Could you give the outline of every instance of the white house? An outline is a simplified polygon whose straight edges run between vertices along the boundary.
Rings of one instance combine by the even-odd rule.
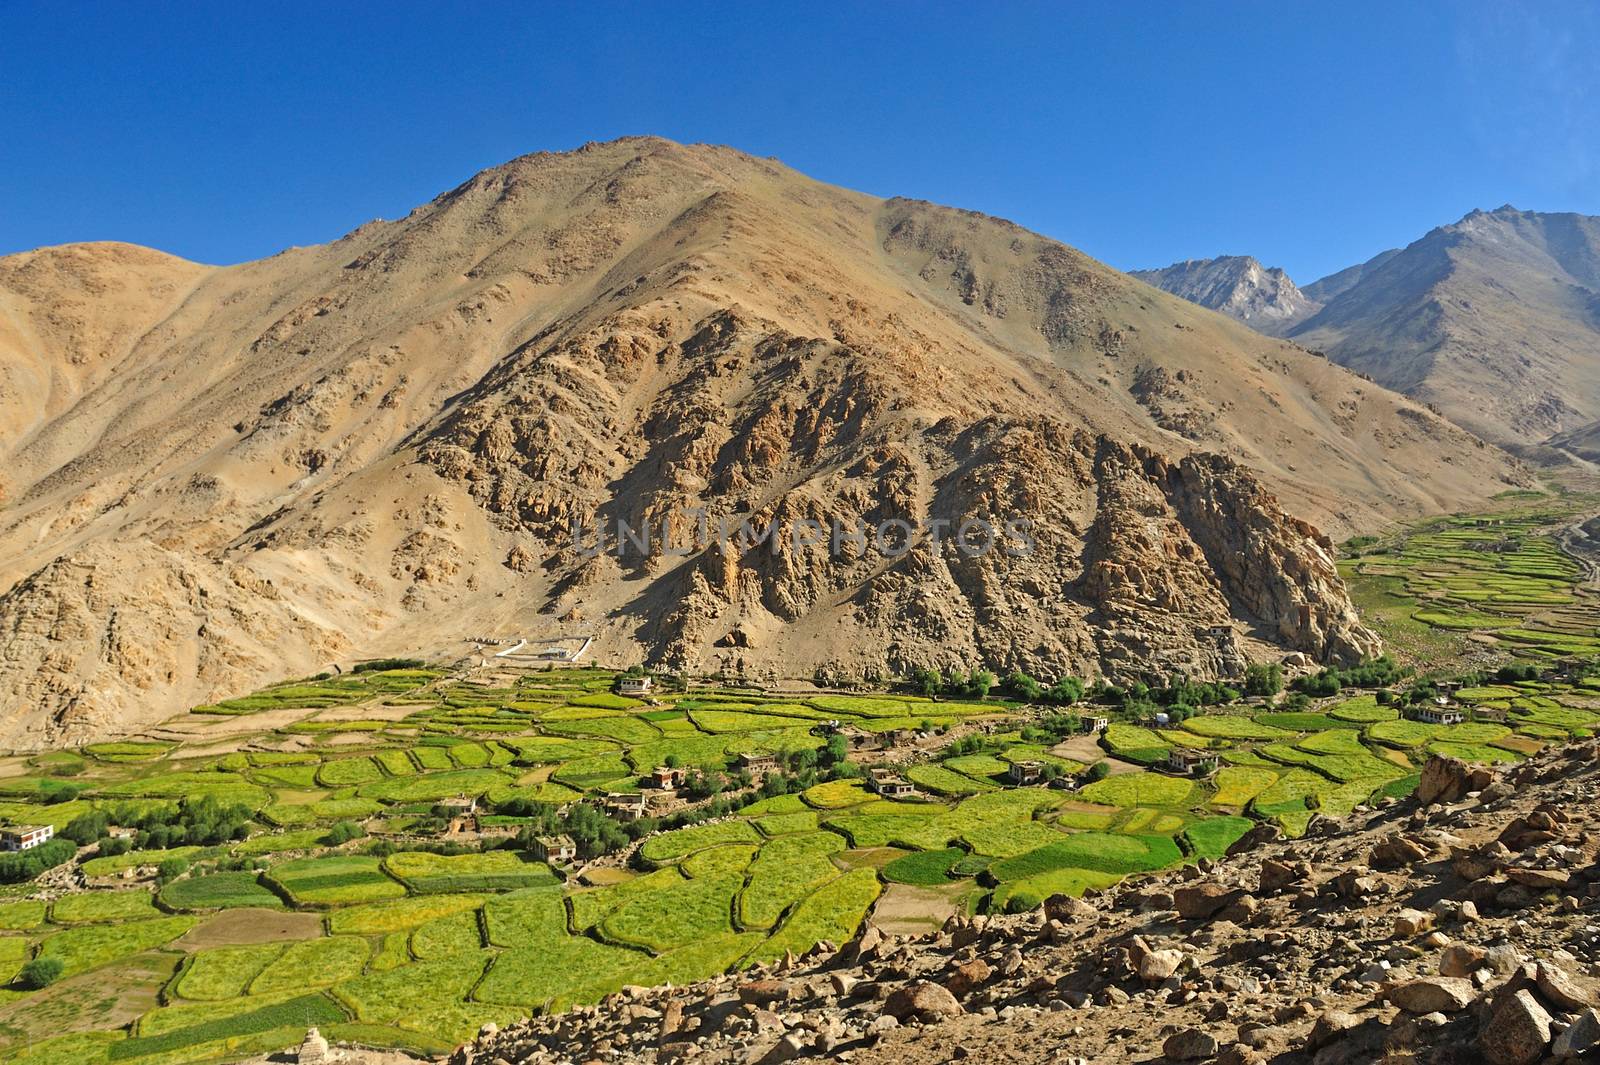
[[[647,675],[642,676],[624,676],[619,679],[617,687],[618,693],[624,695],[644,695],[649,693],[653,686],[653,679]]]
[[[1036,760],[1022,760],[1010,764],[1006,774],[1008,782],[1016,786],[1030,786],[1040,783],[1044,773],[1044,763]]]
[[[532,850],[535,856],[551,864],[563,865],[571,862],[577,855],[575,842],[567,835],[539,837],[534,840]]]
[[[870,771],[868,785],[870,790],[884,798],[903,798],[915,794],[915,787],[909,781],[887,769],[876,768]]]
[[[0,850],[12,852],[24,851],[38,846],[52,838],[55,831],[52,825],[42,826],[11,826],[0,828]]]
[[[1465,715],[1462,710],[1449,705],[1440,705],[1436,703],[1419,705],[1410,711],[1411,719],[1419,722],[1438,725],[1454,725],[1465,722]]]

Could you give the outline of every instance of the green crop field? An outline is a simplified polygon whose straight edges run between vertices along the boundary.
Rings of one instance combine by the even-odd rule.
[[[234,871],[180,879],[163,888],[159,896],[161,904],[170,910],[189,911],[242,907],[281,907],[283,903],[279,896],[262,884],[255,872]]]
[[[364,938],[336,935],[331,937],[307,940],[290,944],[278,957],[267,964],[248,986],[251,995],[266,995],[308,988],[327,987],[358,974],[363,970],[371,953],[371,944]]]
[[[262,970],[284,952],[287,946],[281,942],[255,945],[224,947],[201,951],[189,957],[181,975],[173,986],[178,997],[192,1001],[224,1001],[242,996]]]
[[[914,852],[895,859],[887,864],[882,871],[883,878],[891,882],[925,886],[935,886],[949,883],[949,874],[956,864],[964,858],[967,852],[958,848]]]
[[[1212,805],[1228,807],[1243,807],[1278,780],[1279,774],[1274,770],[1245,766],[1222,766],[1212,779],[1217,790],[1211,799]]]
[[[125,970],[137,975],[145,1003],[113,1024],[57,1005],[52,993],[7,988],[0,1060],[181,1065],[275,1052],[299,1039],[304,1016],[372,1041],[447,1050],[483,1023],[599,1000],[630,984],[684,983],[854,936],[886,884],[937,889],[973,913],[1024,909],[1057,892],[1080,893],[1137,873],[1218,856],[1261,819],[1301,833],[1316,814],[1339,815],[1379,795],[1406,795],[1430,751],[1500,761],[1600,729],[1599,688],[1549,681],[1478,685],[1462,698],[1509,711],[1508,725],[1417,726],[1371,694],[1240,701],[1149,730],[1118,711],[1098,744],[1122,763],[1159,764],[1173,745],[1209,747],[1222,767],[1201,779],[1118,766],[1106,779],[1013,789],[1005,776],[1014,763],[1039,760],[1072,777],[1093,757],[1057,758],[1060,720],[1004,700],[930,700],[893,693],[772,697],[748,687],[657,691],[651,704],[612,696],[613,672],[573,667],[484,686],[429,670],[396,670],[282,684],[195,709],[201,720],[230,726],[228,748],[133,739],[32,757],[0,782],[0,818],[64,827],[87,814],[143,820],[130,853],[94,843],[76,860],[87,882],[45,902],[22,884],[0,906],[0,969],[9,977],[34,953],[113,986]],[[1440,524],[1343,565],[1361,595],[1385,600],[1384,617],[1441,647],[1487,617],[1492,639],[1522,656],[1595,638],[1591,601],[1536,531]],[[604,850],[621,851],[639,833],[638,861],[579,862],[559,874],[524,852],[520,833],[580,832],[607,792],[644,793],[651,821],[611,821]],[[918,790],[910,801],[884,800],[866,789],[860,770],[828,772],[827,721],[858,730],[931,730],[886,757]],[[698,809],[700,791],[665,797],[642,777],[667,763],[712,777],[717,807]],[[776,753],[782,774],[757,794],[738,773],[737,752]],[[161,832],[206,797],[216,801],[199,823]],[[862,769],[881,756],[857,751]],[[1412,602],[1415,583],[1434,597]]]
[[[266,874],[267,880],[298,905],[328,905],[355,903],[402,896],[407,892],[400,883],[383,872],[381,860],[373,857],[337,855],[292,860],[273,867]]]
[[[1206,737],[1237,739],[1267,740],[1282,738],[1291,734],[1286,730],[1245,716],[1206,715],[1187,719],[1181,726],[1184,731]]]
[[[668,862],[713,845],[733,843],[759,843],[762,835],[747,821],[740,820],[715,823],[683,829],[653,837],[640,849],[644,860],[655,862]]]
[[[1084,786],[1079,793],[1087,801],[1116,806],[1160,806],[1173,807],[1185,805],[1190,801],[1197,789],[1191,780],[1152,773],[1131,773],[1110,777]]]
[[[740,893],[737,908],[738,921],[742,929],[770,929],[775,925],[786,908],[839,873],[829,856],[846,848],[845,838],[831,832],[814,832],[781,837],[764,845],[750,866],[748,886]]]
[[[430,893],[505,891],[556,883],[555,877],[547,865],[520,854],[503,850],[477,854],[442,856],[424,852],[401,852],[384,859],[383,869],[413,892]]]
[[[156,916],[153,899],[147,892],[131,892],[102,891],[68,896],[59,899],[50,906],[49,917],[51,922],[64,925],[94,922],[126,921]]]

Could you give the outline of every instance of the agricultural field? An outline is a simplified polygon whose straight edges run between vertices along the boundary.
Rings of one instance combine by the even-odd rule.
[[[1357,606],[1385,640],[1425,666],[1447,666],[1471,646],[1493,645],[1506,654],[1535,661],[1600,654],[1600,595],[1583,585],[1581,566],[1560,549],[1555,534],[1593,501],[1573,496],[1531,497],[1499,513],[1439,517],[1359,550],[1339,564]]]
[[[1600,690],[1541,681],[1463,690],[1469,704],[1505,710],[1506,724],[1420,725],[1369,695],[1349,694],[1291,707],[1242,702],[1156,729],[1117,719],[1097,742],[1119,771],[1089,782],[1083,749],[1028,729],[1029,712],[1003,700],[956,702],[886,694],[769,697],[748,689],[661,692],[643,701],[612,696],[615,674],[595,668],[504,674],[483,685],[428,669],[407,668],[288,683],[198,709],[172,727],[197,729],[193,743],[138,738],[13,761],[0,783],[0,819],[67,826],[89,815],[144,827],[80,861],[89,888],[44,903],[23,884],[0,889],[0,966],[9,980],[31,957],[60,959],[62,983],[41,993],[10,985],[0,995],[0,1060],[31,1038],[76,1064],[221,1062],[297,1042],[307,1020],[375,1042],[441,1053],[488,1022],[595,1001],[629,984],[681,983],[850,938],[895,884],[938,892],[966,911],[1021,910],[1054,893],[1102,889],[1126,876],[1219,855],[1261,819],[1301,833],[1313,817],[1405,792],[1431,751],[1504,761],[1600,728]],[[720,774],[738,800],[704,820],[648,831],[622,857],[550,866],[518,837],[539,821],[541,804],[599,803],[631,793],[661,803],[650,774],[659,766]],[[896,753],[917,794],[893,800],[875,795],[858,775],[807,775],[757,795],[737,768],[740,754],[775,755],[796,775],[828,742],[820,721],[840,721],[864,734],[909,728],[917,737]],[[1204,747],[1221,761],[1214,774],[1191,778],[1161,772],[1174,746]],[[141,1012],[107,1013],[95,988],[111,978],[136,981]],[[1045,768],[1038,786],[1011,786],[1012,766],[1026,761]],[[153,832],[196,808],[203,796],[211,819]],[[48,1024],[27,1021],[32,995],[48,995]]]

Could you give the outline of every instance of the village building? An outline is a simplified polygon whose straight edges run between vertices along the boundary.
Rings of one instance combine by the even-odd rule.
[[[754,777],[759,777],[763,779],[778,769],[777,760],[775,756],[769,753],[742,752],[737,757],[737,763],[740,769],[747,771]]]
[[[619,694],[633,696],[640,696],[648,694],[653,689],[653,678],[647,675],[642,676],[622,676],[617,683],[617,690]]]
[[[1169,753],[1167,764],[1168,771],[1179,774],[1203,776],[1216,769],[1218,760],[1216,756],[1207,752],[1186,748],[1173,748]]]
[[[658,789],[676,789],[682,787],[687,779],[687,770],[680,767],[657,766],[653,771],[651,777],[651,784]]]
[[[1095,715],[1087,715],[1080,718],[1079,727],[1080,732],[1090,734],[1103,731],[1108,727],[1110,722],[1108,717]]]
[[[880,734],[867,731],[856,726],[835,727],[832,731],[844,737],[848,750],[852,752],[881,750],[886,746],[884,737]]]
[[[12,826],[0,827],[0,850],[11,852],[24,851],[38,846],[52,838],[55,832],[54,827],[49,825],[42,826]]]
[[[535,857],[554,865],[564,865],[573,861],[577,856],[577,848],[570,836],[564,835],[537,837],[534,841],[531,849]]]
[[[1043,762],[1035,760],[1025,760],[1011,763],[1006,772],[1006,778],[1009,783],[1016,786],[1029,786],[1038,784],[1043,780],[1045,766]]]
[[[623,820],[632,821],[638,820],[647,814],[647,801],[644,793],[610,792],[605,797],[603,808],[606,813]]]
[[[1446,703],[1442,704],[1436,699],[1434,703],[1424,703],[1410,709],[1407,714],[1410,719],[1422,723],[1438,725],[1453,725],[1465,722],[1465,715],[1463,711]]]
[[[876,768],[870,772],[868,780],[868,789],[883,798],[903,798],[915,794],[915,787],[908,780],[888,769]]]
[[[572,660],[573,652],[568,648],[560,646],[549,646],[538,652],[534,657],[540,661],[554,662]]]

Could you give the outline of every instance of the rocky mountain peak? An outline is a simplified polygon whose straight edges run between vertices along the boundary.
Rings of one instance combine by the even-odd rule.
[[[1267,268],[1252,256],[1222,256],[1210,259],[1189,260],[1158,270],[1133,271],[1132,276],[1205,307],[1230,315],[1269,335],[1279,335],[1316,311],[1319,305],[1303,293],[1280,267]]]

